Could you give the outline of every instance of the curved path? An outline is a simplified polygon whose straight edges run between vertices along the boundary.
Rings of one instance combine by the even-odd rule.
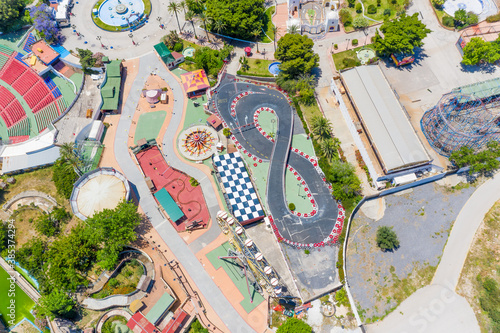
[[[189,247],[178,234],[170,223],[163,218],[159,211],[155,201],[145,182],[142,174],[130,155],[127,142],[133,115],[140,97],[138,93],[131,93],[125,101],[120,120],[117,126],[114,149],[116,159],[123,172],[131,183],[140,205],[153,226],[174,254],[210,305],[231,332],[247,333],[254,331],[233,307],[210,277],[194,254],[217,237],[221,233],[217,223],[212,223],[211,227]],[[184,108],[183,102],[185,95],[180,84],[158,59],[154,53],[150,53],[140,58],[138,74],[130,90],[132,92],[141,90],[149,74],[156,69],[157,74],[171,87],[174,95],[174,102],[173,114],[163,139],[164,152],[172,167],[185,171],[200,182],[213,222],[219,207],[218,202],[211,183],[205,174],[198,169],[181,161],[174,153],[175,134],[181,122]]]
[[[293,133],[293,110],[285,95],[276,90],[265,87],[244,82],[237,82],[232,75],[227,75],[217,90],[214,97],[216,107],[221,116],[232,130],[235,139],[251,154],[259,159],[270,161],[267,188],[267,203],[275,223],[283,238],[290,241],[310,245],[328,241],[336,222],[339,212],[337,205],[321,175],[316,170],[310,160],[294,152],[290,153],[290,146]],[[285,174],[287,163],[299,173],[306,183],[312,195],[312,199],[319,206],[318,211],[313,217],[306,217],[294,215],[289,211],[285,196]],[[273,109],[278,119],[275,137],[273,142],[264,137],[255,126],[247,126],[240,131],[239,127],[253,122],[255,111],[261,107]],[[235,105],[235,99],[243,92],[250,92],[238,99]]]
[[[455,290],[460,278],[463,267],[476,232],[486,214],[500,198],[500,174],[496,174],[494,178],[489,180],[477,189],[462,208],[454,224],[443,253],[442,257],[431,284],[417,291],[407,299],[394,311],[381,322],[369,326],[369,332],[424,332],[428,333],[439,332],[480,332],[479,325],[472,309],[465,298],[456,294]]]

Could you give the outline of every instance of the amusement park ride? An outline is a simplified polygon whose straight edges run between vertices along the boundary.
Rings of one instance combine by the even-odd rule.
[[[257,246],[246,233],[244,228],[239,223],[236,219],[224,211],[217,212],[217,221],[222,230],[228,237],[233,249],[229,249],[227,256],[222,256],[218,259],[230,260],[234,260],[241,268],[246,279],[248,292],[250,296],[251,302],[254,302],[250,290],[250,285],[253,285],[256,291],[262,294],[264,288],[267,293],[273,297],[277,297],[288,298],[293,297],[289,293],[287,288],[277,273],[271,266]]]

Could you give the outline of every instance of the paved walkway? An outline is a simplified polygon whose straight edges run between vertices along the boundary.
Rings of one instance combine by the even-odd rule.
[[[138,197],[139,204],[158,233],[173,252],[208,302],[231,332],[253,332],[251,328],[235,310],[203,268],[191,250],[177,233],[170,223],[163,219],[153,198],[145,183],[144,178],[130,155],[127,144],[132,117],[139,99],[139,94],[133,93],[126,100],[117,129],[114,148],[116,159],[127,178],[131,182]],[[183,170],[200,181],[212,218],[218,209],[218,202],[208,177],[201,171],[179,160],[174,151],[175,134],[180,124],[184,107],[183,102],[185,97],[180,84],[171,73],[167,71],[153,52],[141,57],[138,74],[133,84],[131,91],[137,91],[142,88],[149,74],[156,69],[157,74],[161,76],[171,88],[174,94],[174,106],[173,115],[163,141],[165,153],[172,166]],[[216,225],[211,228],[193,243],[198,245],[193,247],[195,250],[202,247],[204,242],[211,242],[220,232]]]

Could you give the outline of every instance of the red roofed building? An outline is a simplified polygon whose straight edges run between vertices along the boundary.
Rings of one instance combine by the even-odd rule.
[[[159,333],[159,330],[143,316],[143,314],[139,312],[136,312],[127,323],[127,327],[128,327],[135,333]]]
[[[176,333],[180,332],[185,324],[188,320],[189,316],[184,310],[180,309],[178,310],[177,310],[173,317],[165,327],[162,332],[163,333]]]
[[[32,44],[31,49],[34,55],[43,62],[46,66],[53,64],[60,56],[60,54],[54,50],[42,39]]]
[[[219,131],[221,128],[222,130],[222,122],[220,118],[217,115],[213,114],[208,117],[207,122],[208,125],[213,127],[216,131]]]

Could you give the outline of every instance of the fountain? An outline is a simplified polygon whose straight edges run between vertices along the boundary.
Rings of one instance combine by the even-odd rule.
[[[125,2],[118,0],[105,0],[99,7],[97,12],[94,10],[95,17],[101,20],[106,25],[115,28],[111,30],[119,30],[122,28],[127,28],[136,24],[143,19],[145,7],[143,0],[132,0]]]

